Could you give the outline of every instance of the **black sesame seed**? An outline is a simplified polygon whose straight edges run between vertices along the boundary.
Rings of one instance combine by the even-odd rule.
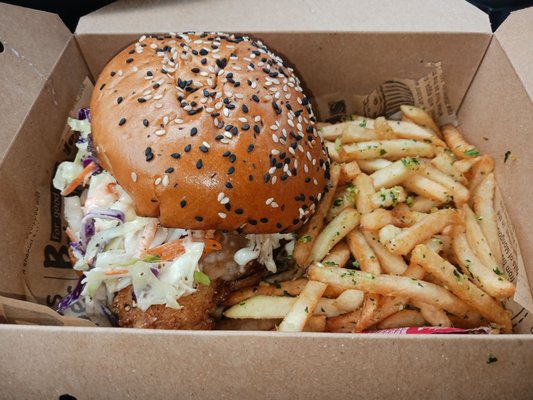
[[[129,54],[134,54],[135,53],[135,49],[131,49],[128,53]]]
[[[231,182],[226,182],[225,185],[226,188],[231,189],[233,188],[233,184],[232,186]]]
[[[217,135],[216,137],[215,135],[215,140],[221,140],[225,137],[222,135]]]
[[[201,159],[199,159],[196,164],[196,168],[199,169],[201,169],[203,167],[203,163]]]
[[[115,76],[116,72],[115,71],[111,71],[110,76],[113,77]]]
[[[165,172],[168,173],[172,173],[174,172],[174,168],[172,167],[168,167],[170,168],[167,168]]]
[[[123,102],[123,97],[118,97],[116,100],[117,104],[121,104],[122,100]]]
[[[235,168],[232,166],[228,169],[227,174],[228,175],[230,175],[234,173],[235,172]]]
[[[229,211],[231,211],[231,204],[229,203],[227,203],[224,205],[226,210]]]
[[[206,146],[202,145],[200,146],[199,147],[199,148],[202,152],[207,153],[208,153],[209,149]]]
[[[269,74],[270,70],[269,69],[265,67],[265,68],[262,69],[263,72],[267,74]]]
[[[270,179],[271,175],[268,173],[267,172],[264,176],[264,182],[267,183],[271,180]]]
[[[225,58],[221,59],[217,59],[216,62],[217,66],[222,69],[224,69],[226,67],[227,63],[227,59]]]
[[[126,120],[126,118],[121,118],[119,121],[118,125],[121,126],[125,124]]]
[[[204,109],[201,107],[199,108],[190,110],[188,113],[190,115],[194,115],[202,111]]]
[[[236,208],[235,210],[235,214],[237,214],[241,215],[244,211],[242,208]]]
[[[128,58],[126,61],[126,63],[131,63],[133,60],[133,58]]]
[[[293,220],[293,225],[297,225],[300,221],[298,218]]]
[[[227,157],[231,155],[231,152],[229,151],[225,151],[222,155],[224,156],[222,157]]]
[[[253,175],[249,175],[248,179],[250,180],[248,181],[253,181],[254,179]]]
[[[253,225],[257,225],[257,221],[253,219],[249,219],[248,222],[249,224]]]
[[[258,125],[254,125],[254,132],[259,134],[260,132],[260,127]]]
[[[195,136],[198,132],[197,128],[195,127],[193,127],[190,132],[191,137],[192,136]]]
[[[193,56],[194,55],[198,55],[198,51],[194,49],[192,51]]]
[[[233,127],[231,131],[233,135],[237,135],[238,133],[238,129],[237,127]]]
[[[159,85],[161,84],[157,83],[153,85],[153,89],[157,89],[161,86]]]
[[[278,72],[274,71],[273,71],[269,73],[269,76],[273,78],[277,77],[278,76]]]
[[[209,91],[206,89],[204,89],[203,92],[204,97],[209,97]]]
[[[103,88],[107,85],[104,83],[100,86],[99,90],[103,90]]]
[[[235,156],[237,155],[233,154],[231,156],[230,154],[229,160],[232,164],[233,163],[235,162],[237,157]]]
[[[153,76],[153,73],[151,71],[147,71],[146,75],[149,76]]]
[[[256,102],[257,103],[261,102],[260,101],[260,100],[257,95],[253,94],[255,95],[252,95],[252,100]]]
[[[173,153],[172,152],[171,157],[175,159],[178,159],[182,156],[178,153]]]
[[[195,68],[197,67],[193,68],[190,70],[194,73],[199,73],[200,72],[199,68]]]
[[[303,97],[301,102],[302,106],[303,104],[304,106],[309,104],[309,101],[307,97]]]
[[[311,178],[310,177],[306,177],[305,179],[305,183],[309,183],[311,180]]]
[[[143,125],[146,127],[150,126],[149,125],[149,121],[146,119],[143,120]]]
[[[282,227],[282,224],[280,223],[276,223],[276,227],[279,229],[283,228]]]
[[[185,152],[189,152],[191,149],[191,144],[189,144],[185,146],[184,149]]]
[[[204,48],[202,48],[199,53],[200,53],[200,55],[204,56],[208,54],[208,50],[207,50]]]
[[[288,179],[288,175],[282,175],[281,178],[282,181],[286,181],[284,180]]]
[[[140,103],[142,103],[146,102],[146,99],[145,98],[139,98],[136,100]]]
[[[226,130],[224,131],[230,131],[233,127],[233,125],[229,124],[230,125],[226,125],[224,129]]]
[[[226,108],[231,110],[234,109],[235,109],[235,105],[233,104],[228,104],[227,103]]]
[[[268,223],[268,218],[261,218],[260,221],[262,223]]]
[[[247,149],[248,154],[249,153],[253,151],[254,147],[254,145],[252,144],[250,144]]]
[[[247,124],[244,125],[240,128],[244,131],[245,131],[249,130],[250,126]]]
[[[182,200],[180,203],[181,208],[184,208],[187,204],[186,200]]]
[[[203,220],[203,217],[199,216],[195,216],[195,219],[200,222],[204,221]]]
[[[202,58],[201,60],[201,64],[205,65],[207,63],[207,59],[206,58]]]
[[[242,107],[242,109],[244,113],[248,113],[249,110],[246,104],[243,104]]]

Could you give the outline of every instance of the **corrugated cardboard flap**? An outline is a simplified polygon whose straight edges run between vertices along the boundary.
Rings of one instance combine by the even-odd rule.
[[[359,0],[355,2],[351,0],[274,0],[270,1],[252,0],[245,2],[237,0],[198,0],[194,1],[142,0],[131,1],[119,1],[81,18],[76,34],[109,33],[123,34],[137,32],[141,26],[146,32],[213,30],[240,32],[257,32],[284,31],[297,32],[312,31],[365,32],[490,32],[487,15],[464,1],[459,0],[447,1],[445,6],[438,0],[383,1]]]
[[[500,44],[503,49],[530,97],[533,100],[533,7],[522,10],[513,12],[501,26],[497,31],[495,35]]]
[[[3,159],[9,146],[46,82],[53,68],[72,35],[61,21],[57,15],[5,4],[0,4],[0,41],[5,49],[0,55],[0,90],[2,94],[0,100],[0,163]]]

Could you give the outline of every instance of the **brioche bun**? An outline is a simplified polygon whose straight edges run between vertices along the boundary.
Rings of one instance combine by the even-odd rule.
[[[312,214],[326,187],[329,171],[328,156],[314,126],[315,120],[310,103],[292,69],[285,66],[280,58],[268,51],[262,43],[242,36],[219,34],[171,34],[152,37],[142,37],[115,56],[103,70],[96,84],[91,101],[92,131],[95,148],[100,164],[113,175],[134,201],[137,212],[142,216],[159,217],[162,226],[195,229],[235,230],[245,233],[274,233],[295,231]]]

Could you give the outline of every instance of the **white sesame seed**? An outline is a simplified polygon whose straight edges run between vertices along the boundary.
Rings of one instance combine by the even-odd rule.
[[[286,172],[288,171],[289,167],[288,163],[287,165],[286,163],[283,168],[283,171]]]
[[[142,35],[139,39],[138,41],[139,43],[144,41],[146,39],[146,35]]]
[[[135,66],[132,68],[133,72],[138,72],[138,68],[139,67]]]
[[[274,150],[271,150],[271,154],[273,155],[277,155],[280,154],[280,151],[276,149],[272,149]]]
[[[289,120],[287,121],[290,126],[293,127],[294,127],[294,124],[292,120],[291,119],[287,119]]]
[[[261,120],[261,116],[258,115],[254,117],[254,122],[260,122]]]
[[[220,192],[217,197],[217,201],[220,202],[223,198],[224,200],[225,195],[224,192]]]
[[[154,43],[153,43],[149,46],[153,49],[156,49],[157,47],[158,46]]]
[[[155,185],[159,185],[160,184],[162,179],[159,177],[155,180],[154,184],[155,182]]]
[[[224,136],[230,139],[234,136],[230,133],[231,132],[226,131],[224,132]]]
[[[299,145],[297,147],[299,151],[303,153],[304,151],[303,145],[302,147],[301,144],[297,144]]]
[[[257,86],[257,84],[254,80],[251,85],[251,86],[254,90]]]
[[[277,176],[273,176],[271,180],[271,183],[274,184],[277,182]]]
[[[270,175],[274,174],[276,170],[276,169],[275,165],[274,167],[271,167],[268,172]]]
[[[158,136],[162,136],[166,134],[166,131],[164,129],[160,129],[156,131],[155,130],[155,134]]]
[[[159,102],[158,102],[154,104],[154,107],[157,109],[159,109],[163,107],[163,104]]]
[[[220,204],[225,204],[229,203],[230,199],[227,197],[223,198],[220,202]]]
[[[208,100],[208,99],[204,97],[200,99],[200,103],[205,104]]]
[[[295,155],[295,150],[291,147],[288,148],[289,153],[292,153],[290,154]]]
[[[214,108],[210,107],[207,107],[205,108],[206,112],[210,113],[214,111]]]
[[[123,76],[123,71],[122,70],[118,70],[117,72],[118,76]]]
[[[313,181],[314,185],[318,185],[318,182],[316,178],[314,178]]]
[[[134,172],[131,173],[131,178],[134,183],[138,182],[137,181],[137,174]]]
[[[235,94],[235,97],[239,99],[242,99],[246,96],[242,95],[244,94],[239,93]]]
[[[146,96],[152,93],[152,90],[145,90],[147,91],[143,92],[143,96]]]
[[[243,123],[246,123],[247,121],[248,120],[244,117],[239,117],[239,118],[238,120]]]
[[[229,110],[226,108],[224,108],[223,111],[223,115],[226,117],[230,116],[229,115]]]
[[[304,164],[304,172],[306,173],[310,172],[309,171],[307,164]]]
[[[169,117],[167,116],[165,116],[163,120],[163,124],[166,125],[167,125],[169,121]]]
[[[271,125],[270,128],[273,130],[277,130],[278,128],[278,126],[274,124],[275,125]]]
[[[174,121],[178,124],[181,124],[185,121],[179,118],[176,118]]]
[[[215,105],[215,109],[219,110],[222,106],[224,104],[221,102],[217,102]]]
[[[192,106],[190,105],[191,104],[187,105],[184,107],[182,108],[186,111],[190,111],[192,110]]]
[[[205,147],[210,148],[210,145],[205,141],[202,142],[202,143]]]
[[[271,205],[272,208],[277,208],[279,207],[278,203],[274,202],[272,202]]]
[[[278,143],[279,139],[275,134],[272,134],[272,140],[276,143]]]
[[[207,79],[207,82],[209,86],[213,86],[213,81],[211,79]]]
[[[219,212],[218,215],[221,219],[225,219],[227,216],[225,213],[221,212]]]
[[[165,174],[162,180],[163,187],[164,185],[165,187],[169,185],[169,179],[168,175]]]
[[[228,139],[224,138],[219,141],[224,144],[228,144],[230,143]]]
[[[274,198],[270,197],[272,198],[268,198],[265,203],[266,205],[270,205],[274,200]]]

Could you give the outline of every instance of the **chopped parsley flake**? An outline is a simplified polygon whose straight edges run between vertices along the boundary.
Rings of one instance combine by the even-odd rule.
[[[301,243],[307,243],[311,241],[312,239],[313,238],[309,235],[306,235],[302,237],[297,240]]]
[[[210,278],[204,273],[200,271],[195,271],[194,274],[194,282],[202,285],[207,286],[210,284]]]
[[[491,353],[489,353],[488,356],[487,360],[487,364],[489,364],[494,363],[498,361],[498,358]]]
[[[364,128],[365,127],[367,126],[367,121],[368,120],[364,119],[359,122],[359,126]]]
[[[476,149],[476,148],[472,148],[464,151],[464,155],[470,156],[474,157],[480,155],[479,150]]]

